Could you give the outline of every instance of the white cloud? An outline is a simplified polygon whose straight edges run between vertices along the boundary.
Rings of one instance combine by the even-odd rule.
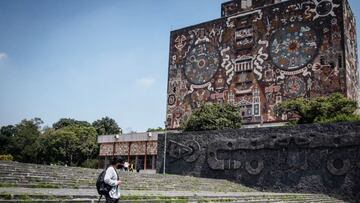
[[[3,60],[7,59],[8,58],[8,54],[4,52],[0,52],[0,61]]]
[[[141,78],[136,80],[136,85],[141,87],[146,88],[150,87],[155,83],[155,79],[153,78]]]

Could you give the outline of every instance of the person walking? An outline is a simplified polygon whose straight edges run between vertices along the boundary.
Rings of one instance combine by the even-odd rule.
[[[120,198],[120,191],[119,186],[122,182],[116,169],[122,168],[124,161],[120,156],[119,158],[115,158],[111,161],[111,165],[107,168],[105,175],[104,180],[105,183],[111,186],[111,188],[108,194],[104,196],[107,198],[106,199],[106,203],[118,203]]]
[[[130,162],[129,171],[132,172],[134,171],[134,165],[133,161]]]

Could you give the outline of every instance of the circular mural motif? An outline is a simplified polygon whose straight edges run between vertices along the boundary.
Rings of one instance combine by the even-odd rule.
[[[286,95],[290,97],[294,97],[303,96],[303,95],[305,91],[305,85],[304,81],[300,78],[293,76],[295,77],[290,77],[289,79],[285,81],[285,91]]]
[[[217,71],[220,64],[219,58],[219,54],[215,47],[208,43],[203,43],[197,45],[191,49],[186,59],[184,70],[185,70],[185,75],[189,82],[193,84],[198,85],[205,84],[213,78]]]
[[[174,94],[170,94],[168,97],[168,104],[171,106],[175,104],[176,100],[176,98]]]
[[[321,2],[317,5],[316,10],[316,11],[320,16],[324,16],[327,15],[332,11],[333,7],[332,3],[330,1],[326,0]]]
[[[260,174],[264,167],[264,163],[262,159],[254,159],[250,161],[246,161],[245,166],[246,171],[250,174],[252,175],[256,175]]]
[[[338,158],[334,158],[336,159],[329,159],[327,162],[327,168],[328,170],[331,174],[339,176],[344,175],[348,172],[351,167],[351,164],[349,159],[345,159],[345,160]]]
[[[311,62],[318,52],[318,38],[315,31],[307,25],[300,23],[294,23],[283,27],[276,31],[273,36],[271,40],[270,49],[270,56],[273,63],[275,65],[279,68],[286,70],[295,70],[301,68],[310,62]]]

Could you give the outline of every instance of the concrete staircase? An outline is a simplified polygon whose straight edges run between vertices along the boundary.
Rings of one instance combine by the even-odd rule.
[[[53,166],[20,163],[16,162],[6,162],[0,161],[0,186],[5,187],[14,186],[18,187],[39,188],[61,188],[84,189],[95,189],[95,183],[98,176],[102,170],[91,169],[75,167]],[[124,172],[120,171],[119,174],[124,183],[121,187],[124,190],[151,190],[174,191],[178,190],[197,191],[229,191],[227,192],[239,191],[246,192],[254,190],[232,182],[224,180],[217,180],[215,185],[213,179],[197,178],[187,176],[152,174],[139,173],[133,172]]]
[[[273,193],[263,193],[229,181],[190,177],[185,176],[154,174],[141,174],[130,172],[120,172],[121,179],[125,182],[121,185],[122,195],[121,202],[344,202],[325,195],[315,194]],[[53,166],[20,163],[16,162],[0,161],[0,202],[97,202],[99,197],[96,190],[95,185],[96,179],[101,170],[89,169],[75,167]]]

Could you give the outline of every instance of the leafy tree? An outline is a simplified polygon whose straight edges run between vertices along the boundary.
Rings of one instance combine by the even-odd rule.
[[[157,127],[159,128],[148,128],[147,132],[158,132],[165,131],[165,129],[161,127]]]
[[[78,151],[77,157],[76,157],[78,161],[77,160],[78,165],[88,159],[96,158],[98,154],[99,150],[99,148],[97,142],[97,135],[96,130],[94,127],[90,126],[91,127],[72,127],[68,129],[72,131],[73,131],[79,139],[80,142],[77,149]]]
[[[64,127],[75,125],[85,126],[89,127],[91,126],[89,122],[85,121],[79,121],[74,119],[68,118],[61,118],[59,121],[53,124],[53,128],[56,130],[57,130]]]
[[[322,122],[322,123],[327,122],[353,121],[360,120],[359,116],[354,114],[357,108],[357,102],[348,99],[339,93],[335,93],[327,97],[319,97],[307,99],[301,98],[296,99],[283,102],[277,107],[276,112],[279,114],[289,114],[295,115],[299,117],[296,123],[300,124]]]
[[[16,125],[16,131],[13,137],[13,145],[10,150],[12,155],[14,156],[15,160],[23,162],[35,163],[37,162],[38,154],[39,144],[38,140],[40,136],[40,125],[43,123],[41,119],[37,118],[33,118],[35,119],[28,120],[24,119],[20,123]]]
[[[2,126],[0,130],[0,133],[5,136],[10,137],[14,136],[16,132],[16,127],[12,125],[8,125],[6,126]]]
[[[85,160],[95,158],[98,153],[98,147],[96,137],[96,132],[95,128],[91,126],[74,125],[70,125],[56,130],[54,129],[47,129],[44,133],[40,140],[41,146],[40,152],[42,159],[41,161],[44,163],[56,163],[80,166]]]
[[[344,122],[359,122],[360,120],[360,115],[354,114],[344,115],[346,114],[340,114],[332,118],[321,119],[317,122],[323,123],[327,123]]]
[[[213,130],[217,130],[233,128],[241,128],[241,121],[242,121],[238,107],[233,106],[229,104],[206,104],[201,107],[193,112],[187,120],[180,125],[184,131],[196,131]]]
[[[10,153],[11,146],[13,145],[12,140],[13,142],[13,136],[15,135],[16,131],[16,127],[12,125],[8,125],[6,126],[2,126],[0,130],[0,154],[6,154]]]
[[[79,140],[75,133],[70,131],[66,130],[67,126],[58,130],[49,130],[45,132],[41,140],[41,152],[43,160],[42,161],[46,163],[53,163],[73,165],[72,164],[74,160],[74,155],[76,151],[77,145],[79,142]]]
[[[100,119],[93,122],[92,125],[94,128],[95,126],[98,135],[105,135],[118,134],[122,134],[122,130],[118,125],[114,119],[108,117],[104,117]]]

